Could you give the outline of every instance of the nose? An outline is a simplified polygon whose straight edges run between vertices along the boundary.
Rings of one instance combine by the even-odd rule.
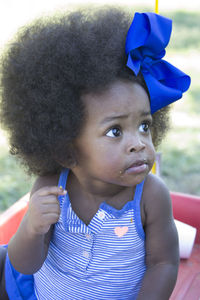
[[[138,135],[133,137],[132,135],[131,140],[130,138],[127,146],[127,151],[128,153],[133,152],[139,152],[145,149],[146,146],[145,145],[144,141],[142,141],[141,137]]]

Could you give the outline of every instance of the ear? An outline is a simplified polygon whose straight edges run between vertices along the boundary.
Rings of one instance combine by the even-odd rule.
[[[73,156],[73,158],[70,156],[66,157],[65,159],[63,159],[56,157],[56,162],[61,166],[64,168],[72,169],[77,166],[77,162]]]
[[[75,160],[71,162],[70,162],[68,167],[66,167],[72,169],[75,168],[77,165],[77,161]]]
[[[54,158],[57,163],[64,168],[68,168],[71,169],[78,165],[77,164],[78,160],[76,158],[76,152],[74,147],[72,146],[74,145],[67,145],[63,147],[59,149],[58,148],[56,153],[54,153]]]

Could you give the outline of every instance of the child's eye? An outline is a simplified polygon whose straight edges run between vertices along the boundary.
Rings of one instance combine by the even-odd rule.
[[[148,132],[150,129],[150,125],[152,125],[148,122],[144,122],[140,125],[139,130],[141,132],[149,133]]]
[[[113,127],[113,128],[109,130],[106,134],[106,136],[111,137],[118,137],[122,135],[122,132],[120,128],[118,127]]]

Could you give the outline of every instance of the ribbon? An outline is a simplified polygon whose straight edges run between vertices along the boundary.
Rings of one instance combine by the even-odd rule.
[[[181,98],[183,93],[189,88],[191,82],[190,77],[174,66],[161,58],[166,54],[165,49],[169,42],[172,28],[172,21],[169,19],[154,13],[135,13],[135,16],[127,34],[126,43],[127,66],[133,71],[136,77],[141,70],[149,92],[150,98],[151,112],[152,114],[158,110],[168,105]]]

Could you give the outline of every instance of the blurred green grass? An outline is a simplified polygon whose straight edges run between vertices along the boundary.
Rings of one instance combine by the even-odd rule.
[[[27,175],[23,169],[18,163],[15,158],[8,153],[8,148],[6,143],[0,143],[0,199],[0,211],[2,211],[9,207],[11,205],[22,196],[27,193],[30,189],[34,179]],[[0,136],[2,137],[3,136],[2,132],[0,132]]]
[[[172,114],[172,127],[159,149],[162,153],[161,170],[161,176],[167,184],[170,190],[198,195],[200,195],[200,115],[200,87],[199,83],[200,73],[200,41],[199,37],[200,27],[200,12],[173,11],[161,13],[173,20],[173,32],[169,47],[167,49],[167,60],[174,64],[190,75],[192,79],[191,87],[182,100],[173,105]],[[14,158],[8,154],[8,146],[1,131],[0,132],[0,211],[4,210],[14,202],[30,190],[34,178],[30,178],[19,165]],[[136,9],[141,12],[151,10],[145,7]]]
[[[173,20],[173,27],[172,38],[168,47],[167,50],[168,51],[172,49],[174,51],[184,51],[184,52],[190,49],[200,49],[200,41],[199,37],[200,27],[200,12],[175,11],[175,12],[166,13],[165,15]]]
[[[171,131],[166,139],[160,148],[160,150],[162,153],[162,157],[161,170],[163,179],[171,190],[178,192],[190,193],[191,194],[200,195],[200,159],[199,161],[200,153],[200,125],[198,129],[191,127],[187,128],[183,126],[172,130]]]

